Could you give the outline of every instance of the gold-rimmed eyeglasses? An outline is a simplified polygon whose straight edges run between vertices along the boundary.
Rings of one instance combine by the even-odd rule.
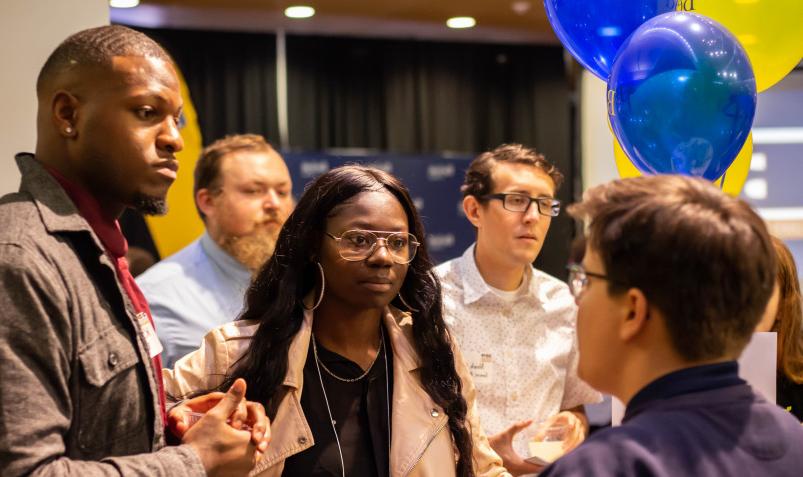
[[[420,244],[413,234],[405,232],[394,232],[363,230],[356,229],[343,232],[339,238],[327,232],[325,234],[337,242],[337,249],[342,259],[349,261],[358,261],[365,260],[373,254],[378,246],[384,246],[390,255],[394,263],[401,264],[408,264],[413,260]]]

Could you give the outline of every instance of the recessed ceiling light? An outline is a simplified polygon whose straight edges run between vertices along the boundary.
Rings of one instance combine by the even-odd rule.
[[[291,6],[285,9],[284,13],[287,17],[297,19],[308,18],[314,16],[315,12],[315,9],[309,6],[297,5],[299,6]]]
[[[140,2],[139,0],[110,0],[109,5],[114,8],[132,8],[138,6]]]
[[[465,16],[461,17],[453,17],[448,19],[446,23],[449,28],[458,29],[471,28],[476,25],[476,20],[472,17]]]
[[[520,1],[514,1],[511,5],[512,10],[519,15],[523,15],[530,11],[532,7],[531,2],[522,0]]]

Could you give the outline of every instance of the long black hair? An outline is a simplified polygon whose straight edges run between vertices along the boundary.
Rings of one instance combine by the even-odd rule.
[[[433,265],[424,244],[424,228],[406,187],[394,176],[378,169],[356,165],[346,165],[332,170],[320,176],[309,185],[280,232],[273,256],[254,279],[246,295],[246,307],[239,319],[260,321],[260,325],[246,353],[235,365],[220,388],[225,389],[242,376],[248,383],[248,399],[263,403],[273,418],[281,395],[280,390],[288,368],[288,353],[291,342],[300,329],[304,314],[302,299],[315,288],[318,271],[312,259],[318,255],[328,217],[332,209],[362,192],[386,190],[399,200],[407,215],[409,231],[422,242],[414,259],[409,265],[400,293],[415,312],[412,327],[415,347],[421,362],[420,374],[422,386],[435,402],[444,409],[457,453],[457,476],[474,476],[472,464],[473,443],[466,424],[467,404],[462,395],[462,383],[456,371],[451,339],[442,316],[441,286],[431,270]],[[401,309],[406,308],[396,298],[393,304]]]

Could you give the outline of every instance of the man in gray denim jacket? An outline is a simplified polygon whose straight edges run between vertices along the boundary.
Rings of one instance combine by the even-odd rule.
[[[127,270],[124,256],[126,245],[116,220],[127,206],[149,213],[163,213],[165,196],[177,169],[174,154],[183,147],[177,126],[182,104],[178,80],[168,55],[148,37],[124,27],[112,26],[81,31],[67,39],[50,55],[37,80],[38,110],[36,155],[21,154],[16,157],[23,176],[19,192],[0,198],[0,429],[0,475],[6,477],[22,475],[124,475],[179,476],[247,474],[267,444],[267,423],[262,406],[244,402],[245,382],[236,383],[227,393],[206,394],[181,408],[210,412],[189,429],[181,423],[182,414],[170,413],[183,444],[165,448],[165,421],[159,351],[146,303]],[[239,430],[241,420],[252,424],[253,431]]]

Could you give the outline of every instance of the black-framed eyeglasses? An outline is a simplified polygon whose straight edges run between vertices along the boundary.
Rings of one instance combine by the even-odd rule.
[[[581,264],[571,264],[567,266],[568,272],[569,270],[568,283],[570,291],[575,298],[579,298],[588,286],[588,277],[596,278],[619,284],[620,283],[605,275],[586,271]]]
[[[551,197],[531,197],[525,194],[517,193],[498,193],[494,194],[488,194],[481,197],[482,200],[495,199],[500,199],[503,203],[503,208],[509,211],[515,212],[526,213],[533,202],[536,203],[539,214],[547,216],[558,216],[560,211],[561,204],[560,200],[555,199]]]
[[[349,261],[358,261],[365,260],[373,254],[378,246],[384,246],[395,264],[408,264],[413,260],[420,244],[413,234],[405,232],[391,232],[354,229],[343,232],[339,238],[327,232],[325,234],[337,242],[337,249],[342,259]]]

